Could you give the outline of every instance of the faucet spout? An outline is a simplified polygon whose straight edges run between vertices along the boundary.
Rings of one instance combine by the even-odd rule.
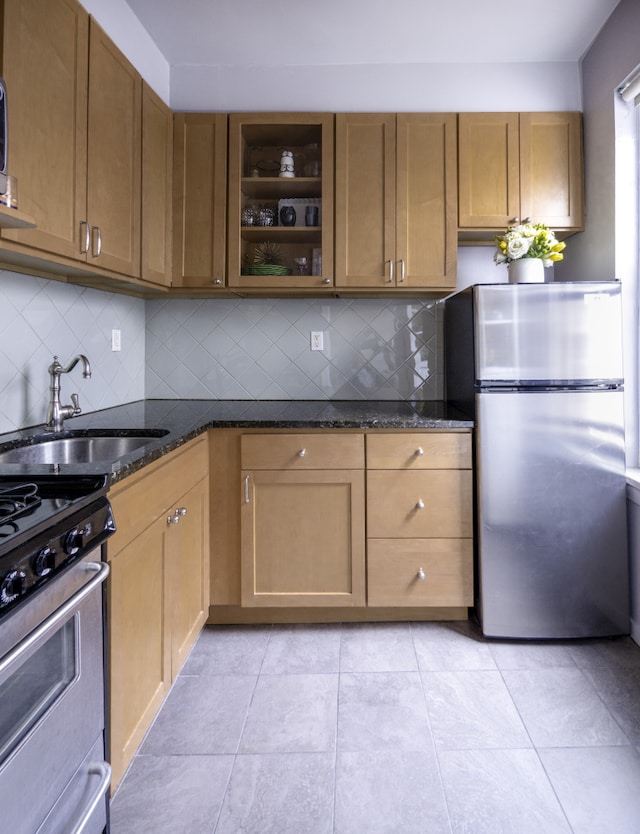
[[[70,372],[81,361],[83,365],[83,378],[91,378],[91,367],[88,359],[84,354],[79,354],[64,368],[60,363],[57,356],[53,356],[53,361],[47,370],[50,376],[50,398],[48,407],[46,428],[55,432],[62,431],[65,419],[81,413],[78,394],[71,395],[72,405],[62,405],[60,399],[60,378],[61,374]]]
[[[55,375],[59,377],[62,373],[68,373],[81,361],[83,364],[83,378],[91,378],[91,367],[88,358],[82,354],[78,354],[65,368],[60,364],[57,356],[53,356],[53,363],[49,366],[48,371],[50,375]]]

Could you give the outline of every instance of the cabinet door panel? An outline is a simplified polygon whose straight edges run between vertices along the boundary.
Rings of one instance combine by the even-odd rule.
[[[272,471],[243,472],[245,492],[241,515],[242,535],[242,604],[248,606],[347,606],[364,605],[364,474],[361,470],[304,472]]]
[[[113,774],[112,789],[116,787],[169,689],[171,682],[170,636],[164,612],[166,520],[160,519],[110,559],[111,572],[108,581],[109,676],[112,683],[110,690],[110,745]],[[111,552],[118,548],[117,532],[110,541]]]
[[[22,231],[3,229],[2,236],[41,250],[74,259],[86,259],[81,253],[80,224],[86,218],[87,96],[89,18],[85,10],[74,0],[47,0],[45,13],[41,0],[5,0],[4,36],[2,70],[7,86],[9,114],[8,169],[19,181],[19,208],[35,219],[38,229]]]
[[[395,256],[395,201],[396,197],[395,168],[395,114],[336,114],[336,285],[354,287],[389,287]]]
[[[459,160],[459,227],[504,228],[520,214],[519,147],[519,119],[517,113],[466,113],[458,115]]]
[[[452,114],[397,114],[397,145],[396,286],[406,288],[455,286],[457,254],[457,173],[456,116]]]
[[[225,281],[227,174],[226,162],[227,152],[227,116],[223,114],[175,114],[174,121],[174,245],[173,286],[196,287],[224,287]]]
[[[582,229],[584,224],[582,186],[583,182],[582,119],[580,112],[562,113],[524,113],[520,115],[520,158],[521,212],[523,217],[530,217],[536,222],[542,222],[555,229]]]
[[[100,229],[101,251],[99,255],[97,237],[94,233],[88,260],[98,266],[135,277],[140,276],[141,180],[141,106],[142,84],[141,77],[100,28],[92,18],[90,27],[87,198],[87,219],[91,226]]]
[[[369,539],[367,556],[368,606],[473,606],[473,550],[472,539],[436,539]]]
[[[177,502],[177,507],[184,508],[188,511],[169,532],[168,540],[171,563],[167,605],[170,610],[172,651],[172,668],[174,677],[182,666],[208,616],[209,576],[208,537],[208,483],[206,479],[195,486]]]
[[[171,229],[173,142],[173,117],[171,111],[147,84],[143,84],[142,137],[142,255],[141,278],[162,285],[169,285],[171,280]]]
[[[368,471],[367,476],[367,529],[369,538],[408,538],[451,537],[456,538],[472,536],[472,475],[470,470],[390,471]]]

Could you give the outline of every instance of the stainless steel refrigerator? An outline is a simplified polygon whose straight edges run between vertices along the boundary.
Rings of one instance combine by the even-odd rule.
[[[484,635],[508,638],[571,638],[628,634],[630,629],[626,505],[620,284],[612,282],[576,282],[572,283],[476,285],[446,298],[444,312],[446,399],[475,419],[476,609]]]

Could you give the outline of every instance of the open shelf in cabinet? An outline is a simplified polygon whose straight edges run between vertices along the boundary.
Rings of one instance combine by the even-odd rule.
[[[333,114],[267,113],[253,114],[231,114],[229,118],[229,234],[228,283],[230,287],[263,289],[270,287],[304,289],[325,289],[333,287]],[[247,267],[255,263],[260,245],[266,243],[276,246],[275,262],[290,271],[282,276],[247,275]],[[279,164],[283,149],[293,153],[295,177],[279,177]],[[293,225],[281,225],[280,210],[283,205],[292,205],[297,213]],[[308,205],[318,206],[318,225],[306,225],[306,209]],[[308,274],[299,274],[295,261],[299,258],[307,258]]]

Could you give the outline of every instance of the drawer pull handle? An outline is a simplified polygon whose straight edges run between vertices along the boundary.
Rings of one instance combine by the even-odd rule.
[[[419,499],[416,505],[416,509],[421,510],[425,508],[425,505],[423,500],[421,499]]]
[[[417,573],[417,579],[421,581],[425,579],[425,573],[422,567],[420,567]]]
[[[418,447],[415,452],[415,455],[419,457],[424,455],[424,450],[420,447]]]
[[[249,494],[249,475],[245,475],[244,486],[244,501],[245,505],[250,503]]]
[[[302,449],[298,451],[298,456],[301,457],[301,458],[306,456],[307,452],[305,448]]]

